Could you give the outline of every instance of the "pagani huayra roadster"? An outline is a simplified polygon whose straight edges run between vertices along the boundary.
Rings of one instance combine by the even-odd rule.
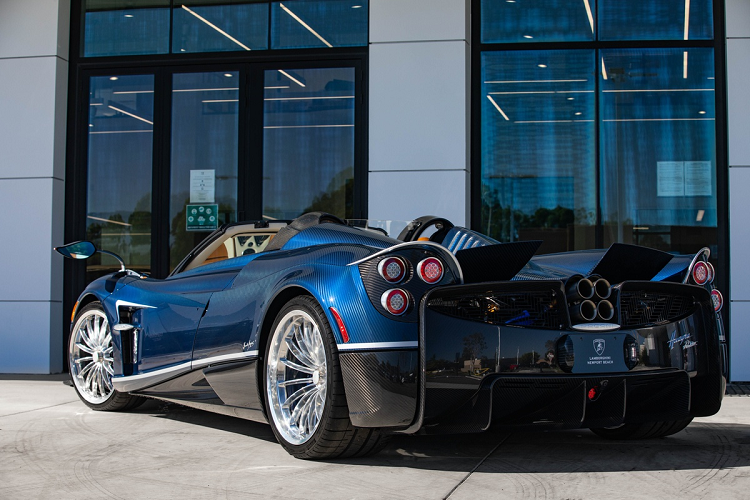
[[[299,459],[360,456],[378,451],[391,433],[460,433],[507,427],[586,428],[603,437],[617,440],[667,436],[685,428],[693,418],[718,412],[726,386],[726,346],[720,314],[723,297],[712,285],[714,271],[706,248],[693,255],[679,256],[633,245],[615,244],[608,249],[533,256],[540,241],[502,243],[438,217],[424,217],[411,222],[395,240],[377,229],[354,227],[330,214],[310,213],[289,222],[268,221],[231,224],[218,229],[193,250],[166,279],[156,279],[125,269],[93,281],[80,296],[73,313],[68,355],[72,382],[83,403],[96,410],[128,410],[149,397],[244,418],[269,422],[280,444]],[[91,242],[77,242],[56,249],[67,257],[84,260],[98,251]]]

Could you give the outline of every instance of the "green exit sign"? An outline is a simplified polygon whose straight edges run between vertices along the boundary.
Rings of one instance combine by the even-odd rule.
[[[218,229],[218,204],[188,204],[186,211],[186,231],[212,231]]]

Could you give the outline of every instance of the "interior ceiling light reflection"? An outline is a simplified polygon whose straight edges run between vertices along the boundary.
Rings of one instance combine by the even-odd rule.
[[[221,34],[239,46],[248,51],[252,50],[251,49],[230,35],[225,31],[220,28],[204,18],[184,5],[180,7],[201,21]]]
[[[330,48],[333,48],[333,45],[331,44],[311,27],[301,19],[296,14],[286,7],[283,3],[279,3],[280,8],[282,9],[289,15],[326,45]]]

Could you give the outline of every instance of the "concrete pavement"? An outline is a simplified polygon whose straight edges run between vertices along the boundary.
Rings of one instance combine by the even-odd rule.
[[[396,436],[385,451],[371,458],[340,461],[310,462],[293,459],[275,442],[269,426],[151,400],[131,413],[105,413],[90,411],[60,377],[15,380],[8,376],[0,378],[0,499],[135,498],[162,499],[206,498],[361,499],[431,499],[524,498],[567,499],[698,498],[745,499],[750,497],[750,397],[727,397],[719,415],[698,419],[684,431],[668,438],[639,442],[603,441],[586,430],[452,436]]]

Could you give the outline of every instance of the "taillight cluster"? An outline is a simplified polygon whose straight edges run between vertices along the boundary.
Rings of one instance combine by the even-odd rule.
[[[712,283],[714,279],[715,273],[713,265],[709,262],[699,261],[693,266],[692,273],[692,277],[695,283],[699,285],[703,285]]]
[[[377,268],[379,275],[390,284],[398,284],[405,280],[409,274],[409,268],[406,260],[397,256],[391,256],[380,261]],[[409,310],[413,302],[411,295],[406,290],[399,288],[393,288],[385,291],[381,296],[381,306],[391,314],[397,316],[403,315]],[[416,274],[425,284],[432,285],[440,282],[444,274],[444,265],[441,260],[435,257],[428,257],[421,260],[416,267]]]
[[[695,262],[690,272],[693,282],[700,286],[712,285],[715,277],[715,270],[712,264],[709,262],[703,260]],[[723,296],[720,291],[712,287],[710,291],[715,312],[719,312],[723,306]]]

